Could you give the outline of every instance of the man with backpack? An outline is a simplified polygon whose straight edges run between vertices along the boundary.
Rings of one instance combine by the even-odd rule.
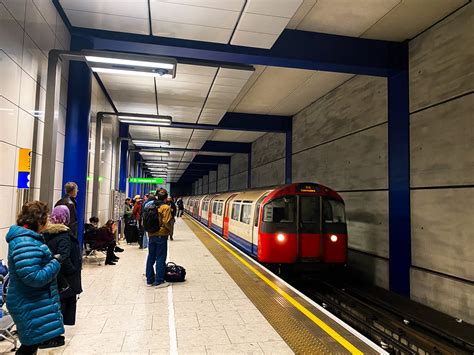
[[[164,189],[160,189],[157,193],[156,197],[150,194],[147,202],[143,204],[142,213],[142,219],[145,230],[148,234],[149,239],[148,246],[148,254],[146,268],[147,285],[159,288],[163,288],[169,285],[164,279],[166,266],[167,250],[167,241],[171,231],[171,222],[172,216],[170,207],[166,202],[169,193]]]

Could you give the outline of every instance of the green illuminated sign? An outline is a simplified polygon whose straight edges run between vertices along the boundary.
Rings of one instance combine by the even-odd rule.
[[[162,184],[164,183],[164,179],[162,178],[129,178],[129,182],[131,183],[140,184],[146,184],[144,183],[153,184]]]

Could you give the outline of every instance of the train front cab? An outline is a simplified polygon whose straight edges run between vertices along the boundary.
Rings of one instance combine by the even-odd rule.
[[[259,221],[258,260],[265,263],[306,263],[310,262],[330,264],[344,264],[347,260],[347,232],[344,203],[341,197],[331,189],[315,184],[310,183],[306,184],[293,184],[274,190],[265,198],[259,211]]]

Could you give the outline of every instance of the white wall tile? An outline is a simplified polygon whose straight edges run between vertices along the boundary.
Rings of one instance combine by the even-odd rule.
[[[70,48],[70,34],[59,13],[57,13],[56,28],[56,36],[59,41],[61,44],[63,49],[65,50],[69,50]]]
[[[56,156],[56,160],[59,162],[64,162],[64,158],[65,140],[65,136],[62,134],[58,132],[57,135],[57,141]]]
[[[25,71],[34,79],[44,88],[46,89],[47,79],[47,65],[48,61],[46,56],[39,48],[29,36],[25,33],[24,39],[24,43],[22,64],[22,69]]]
[[[20,88],[21,68],[10,58],[0,49],[0,95],[4,97],[18,106],[19,100]]]
[[[45,55],[48,55],[49,50],[54,49],[55,39],[54,33],[37,8],[32,1],[27,2],[26,11],[25,29],[27,33],[39,47],[43,51]]]
[[[31,172],[30,181],[30,187],[39,188],[40,186],[41,174],[42,156],[38,154],[34,153],[32,155],[32,164],[31,168],[32,168]]]
[[[23,33],[22,29],[18,23],[13,17],[7,10],[7,8],[0,3],[0,37],[1,49],[11,58],[18,64],[20,65],[22,56],[23,44]]]
[[[51,0],[33,0],[33,2],[43,17],[49,25],[52,30],[52,31],[56,31],[57,12]]]
[[[35,124],[36,119],[32,116],[26,112],[20,109],[18,120],[18,133],[17,138],[16,145],[21,148],[26,148],[33,149],[34,138]]]
[[[62,190],[62,186],[63,170],[64,164],[61,162],[56,161],[55,172],[54,185],[54,189],[57,190]]]
[[[0,186],[0,206],[5,207],[9,207],[4,209],[0,215],[0,228],[6,228],[10,226],[12,222],[14,213],[11,207],[13,203],[14,195],[14,188],[10,186]]]
[[[0,185],[13,186],[15,181],[16,161],[16,154],[17,148],[14,146],[6,143],[0,142],[0,171],[2,172],[0,175]]]
[[[17,131],[18,119],[18,110],[17,106],[12,103],[4,98],[0,96],[0,141],[2,141],[14,145],[16,142]]]
[[[26,0],[2,0],[3,4],[7,7],[8,10],[13,16],[20,25],[20,26],[24,28],[25,20]]]
[[[44,116],[46,95],[45,89],[44,89],[34,80],[25,72],[21,71],[21,94],[19,107],[33,115],[41,120],[44,120]]]

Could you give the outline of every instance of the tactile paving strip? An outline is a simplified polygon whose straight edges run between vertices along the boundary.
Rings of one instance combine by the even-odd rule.
[[[300,354],[346,354],[351,353],[300,312],[284,298],[241,263],[233,257],[220,245],[198,226],[185,218],[186,223],[242,290],[295,353]],[[329,318],[317,316],[327,322],[342,335],[347,335],[347,339],[364,353],[375,353],[373,349],[362,342],[337,324],[334,326]],[[291,295],[302,304],[307,303],[296,295]],[[272,281],[278,284],[277,279]]]

